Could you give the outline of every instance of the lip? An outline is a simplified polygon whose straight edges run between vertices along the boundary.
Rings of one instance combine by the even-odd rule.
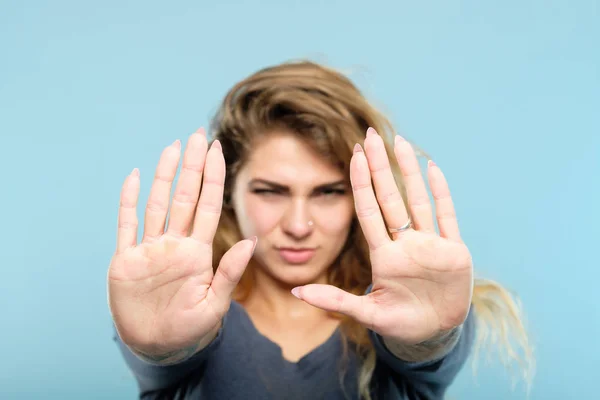
[[[312,259],[316,252],[316,248],[278,248],[279,255],[284,261],[290,264],[303,264],[307,262]]]

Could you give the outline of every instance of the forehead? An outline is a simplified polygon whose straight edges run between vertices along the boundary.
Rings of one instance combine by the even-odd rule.
[[[321,156],[302,139],[290,133],[280,132],[275,132],[266,135],[257,142],[251,152],[248,160],[243,169],[248,179],[259,178],[271,180],[290,186],[313,186],[345,179],[344,175],[340,169],[333,165]]]

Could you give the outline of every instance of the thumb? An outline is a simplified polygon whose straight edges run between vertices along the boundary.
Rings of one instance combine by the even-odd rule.
[[[254,252],[256,246],[257,238],[253,238],[240,241],[230,248],[223,256],[216,271],[211,284],[211,288],[216,298],[224,304],[228,304],[231,298],[232,294],[243,274]]]
[[[309,304],[327,311],[340,313],[351,317],[368,328],[372,325],[373,316],[371,310],[373,310],[371,299],[367,296],[358,296],[347,292],[332,285],[314,284],[310,284],[292,289],[292,294]]]

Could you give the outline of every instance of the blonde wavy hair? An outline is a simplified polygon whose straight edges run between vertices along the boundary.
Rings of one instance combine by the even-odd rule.
[[[316,151],[344,172],[344,176],[349,177],[349,165],[355,143],[364,141],[367,128],[372,126],[383,136],[399,189],[406,202],[406,193],[393,151],[394,130],[389,120],[369,103],[353,83],[342,73],[320,64],[308,61],[297,61],[280,64],[260,70],[238,83],[228,92],[211,124],[212,140],[218,139],[221,143],[226,164],[226,176],[223,209],[214,244],[214,267],[229,248],[242,239],[231,203],[232,190],[240,167],[246,162],[256,140],[274,130],[283,128],[304,140]],[[529,382],[533,365],[532,352],[524,326],[520,306],[510,293],[499,284],[488,280],[476,279],[472,303],[477,319],[476,351],[486,344],[495,344],[499,342],[503,363],[507,366],[517,363],[522,374]],[[364,294],[372,280],[368,246],[355,217],[346,244],[328,274],[329,283],[357,295]],[[340,315],[340,327],[346,341],[352,343],[361,362],[358,383],[360,398],[370,399],[370,383],[375,366],[375,353],[365,328],[352,319]],[[253,288],[252,271],[254,267],[251,261],[234,294],[234,299],[243,303]],[[416,147],[418,155],[428,157],[426,153]]]

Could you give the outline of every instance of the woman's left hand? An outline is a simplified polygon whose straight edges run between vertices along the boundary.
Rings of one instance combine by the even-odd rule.
[[[432,207],[414,150],[408,142],[397,135],[394,151],[401,170],[406,188],[408,204],[412,215],[412,227],[404,231],[389,234],[386,227],[399,228],[407,223],[409,215],[392,174],[382,138],[370,127],[365,142],[365,153],[357,143],[351,163],[350,174],[358,219],[370,248],[372,271],[372,288],[369,294],[357,296],[330,285],[311,284],[294,289],[294,293],[303,300],[317,307],[351,316],[367,327],[382,336],[408,345],[420,343],[449,331],[463,323],[469,312],[473,288],[473,270],[470,252],[461,239],[454,208],[446,180],[440,169],[431,161],[428,165],[428,179],[435,204],[439,235],[435,228]]]

